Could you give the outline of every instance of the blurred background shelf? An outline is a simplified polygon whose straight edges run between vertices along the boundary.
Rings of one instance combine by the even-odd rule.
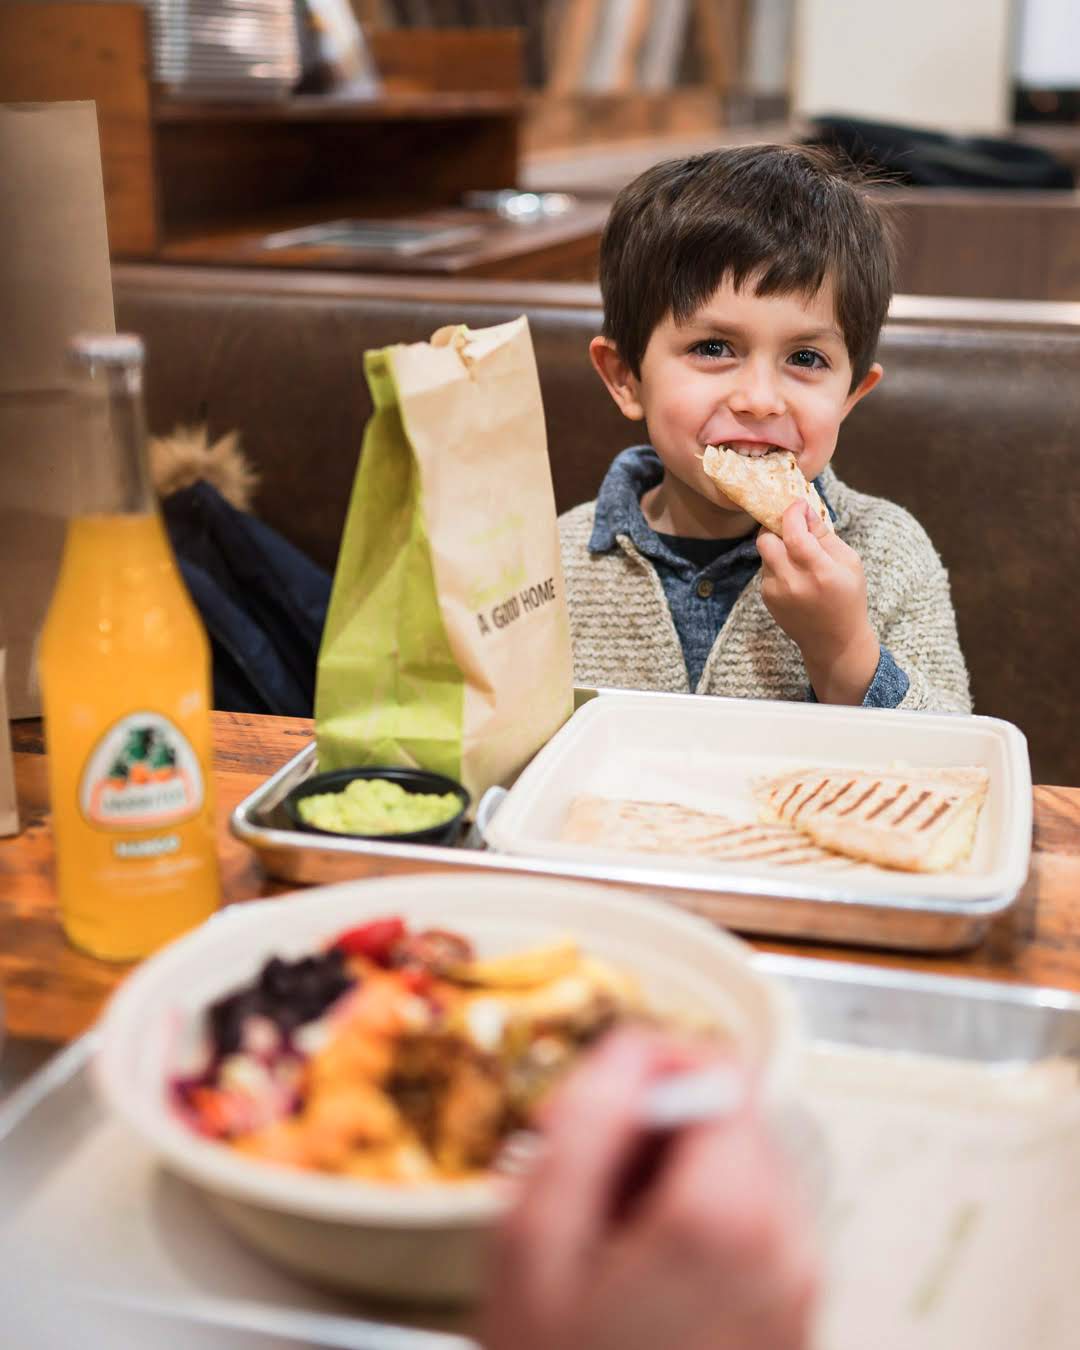
[[[594,276],[599,237],[608,211],[607,203],[583,202],[558,218],[526,224],[493,219],[491,212],[458,207],[417,211],[404,201],[392,219],[363,217],[354,212],[351,219],[403,230],[445,229],[449,243],[413,254],[328,243],[267,248],[267,238],[311,224],[311,209],[266,215],[216,231],[199,230],[185,236],[179,233],[161,247],[158,257],[163,262],[260,268],[266,267],[504,279],[579,280]]]
[[[288,123],[292,124],[409,121],[431,122],[483,116],[518,115],[525,105],[519,95],[482,91],[387,94],[375,100],[361,100],[345,95],[296,95],[279,102],[241,104],[164,96],[155,102],[151,112],[156,125],[187,123]]]
[[[712,133],[748,105],[742,71],[748,42],[749,0],[430,0],[396,4],[351,0],[378,83],[378,96],[359,98],[342,92],[290,93],[270,86],[248,101],[194,96],[161,83],[161,31],[143,3],[37,0],[33,3],[0,3],[0,97],[6,101],[94,99],[98,109],[111,251],[116,258],[272,267],[322,267],[435,274],[585,280],[595,277],[600,232],[612,192],[605,187],[563,207],[560,217],[506,219],[477,207],[475,195],[522,186],[526,154],[577,153],[589,145]],[[266,249],[260,241],[270,232],[342,218],[461,225],[470,240],[422,251],[303,247]]]
[[[466,194],[510,189],[518,183],[523,102],[523,32],[516,29],[374,31],[368,44],[381,81],[377,97],[359,98],[329,92],[243,102],[176,97],[154,82],[149,14],[141,5],[126,3],[38,3],[0,5],[0,97],[9,102],[91,98],[97,102],[111,252],[115,258],[288,267],[334,267],[464,275],[544,275],[574,279],[592,275],[603,212],[590,205],[572,206],[557,221],[507,222],[496,213],[463,207]],[[342,218],[426,222],[434,209],[469,230],[469,242],[415,256],[392,250],[266,249],[259,241],[272,231]]]
[[[651,163],[724,145],[799,140],[810,124],[789,107],[803,86],[793,0],[349,0],[378,80],[378,97],[359,98],[332,88],[239,102],[176,93],[155,79],[153,31],[145,5],[117,0],[0,0],[0,100],[88,99],[98,104],[111,250],[117,259],[241,267],[572,281],[595,280],[601,226],[616,191]],[[1080,300],[1080,194],[944,188],[894,188],[902,290],[922,294]],[[454,238],[424,249],[317,245],[265,248],[267,234],[338,220],[378,221],[411,231],[456,226]],[[1027,121],[999,133],[1050,151],[1080,172],[1080,124]],[[573,195],[556,219],[526,213],[509,220],[476,197],[513,189]],[[1080,111],[1080,90],[1051,100],[1062,117]],[[1015,88],[1017,104],[1048,104],[1049,93]],[[832,11],[813,0],[809,7],[826,21]],[[843,102],[843,81],[826,84]],[[246,0],[218,0],[239,10]],[[311,87],[309,71],[296,88]]]

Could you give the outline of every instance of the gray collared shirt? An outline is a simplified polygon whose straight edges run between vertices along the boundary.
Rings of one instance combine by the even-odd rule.
[[[589,545],[591,553],[606,553],[616,549],[618,535],[627,537],[639,553],[650,560],[660,579],[684,654],[690,688],[696,689],[713,646],[739,595],[761,565],[753,532],[735,541],[717,540],[713,559],[700,566],[699,549],[691,548],[693,560],[669,544],[646,523],[641,507],[642,495],[661,481],[664,466],[650,445],[631,447],[616,457],[603,481],[596,503],[594,526]],[[889,708],[898,706],[907,691],[910,680],[883,646],[878,667],[863,700],[863,706]],[[814,483],[835,520],[835,515],[817,479]],[[811,687],[807,687],[807,701],[817,701]]]

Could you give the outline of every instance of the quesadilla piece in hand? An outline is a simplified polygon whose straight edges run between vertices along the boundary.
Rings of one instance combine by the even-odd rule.
[[[978,817],[988,789],[989,773],[981,768],[888,770],[884,771],[808,768],[758,782],[753,789],[763,821],[789,823],[822,847],[886,867],[911,872],[939,872],[948,870],[970,854]]]
[[[789,451],[774,450],[759,456],[743,454],[725,447],[708,446],[702,458],[704,471],[726,496],[773,533],[782,537],[782,521],[785,510],[795,501],[806,501],[831,532],[833,528],[828,510],[813,484],[808,482],[799,468],[794,454]]]

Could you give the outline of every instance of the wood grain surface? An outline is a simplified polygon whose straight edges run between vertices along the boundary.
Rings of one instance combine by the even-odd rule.
[[[263,277],[269,269],[309,269],[318,272],[338,270],[425,276],[566,281],[595,281],[600,240],[608,205],[582,202],[563,215],[523,225],[501,220],[487,212],[455,207],[431,207],[401,199],[394,207],[395,217],[410,223],[473,227],[477,235],[424,253],[365,252],[328,245],[266,249],[263,242],[269,233],[337,218],[371,216],[371,211],[360,202],[339,201],[316,208],[290,209],[264,214],[255,220],[208,229],[203,227],[174,235],[161,249],[161,258],[173,263],[256,268]]]
[[[16,782],[23,832],[0,842],[0,977],[9,1035],[64,1042],[87,1028],[128,968],[100,961],[71,949],[60,928],[52,875],[53,845],[49,822],[45,755],[40,723],[12,723]],[[756,941],[763,949],[948,974],[1056,986],[1080,992],[1080,789],[1043,786],[1035,788],[1035,834],[1031,875],[1017,906],[993,925],[982,944],[969,952],[938,957],[790,942]],[[312,724],[306,720],[215,713],[215,769],[223,900],[229,903],[282,894],[287,888],[264,875],[254,855],[230,834],[227,821],[234,806],[312,739]],[[371,875],[387,874],[387,866],[376,860]]]

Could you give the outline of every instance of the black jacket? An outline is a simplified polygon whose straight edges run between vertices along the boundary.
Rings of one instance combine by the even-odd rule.
[[[317,657],[330,594],[331,577],[268,526],[231,505],[210,484],[200,482],[170,495],[163,503],[163,514],[180,569],[206,627],[212,647],[214,707],[223,710],[302,716],[312,715]]]

